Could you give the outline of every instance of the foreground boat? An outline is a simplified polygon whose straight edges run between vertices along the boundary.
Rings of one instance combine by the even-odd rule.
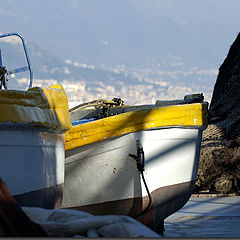
[[[50,88],[44,88],[32,87],[32,73],[29,60],[23,39],[17,34],[13,33],[9,34],[1,35],[0,38],[14,36],[21,38],[27,59],[28,66],[10,71],[8,71],[2,65],[2,59],[0,54],[1,85],[0,96],[0,107],[1,111],[0,120],[0,150],[1,154],[0,167],[0,176],[7,186],[13,196],[21,206],[33,206],[47,208],[59,208],[61,204],[64,180],[65,141],[65,132],[72,126],[68,109],[68,100],[66,94],[59,84]],[[19,72],[29,70],[30,74],[30,82],[28,91],[7,90],[6,79],[7,75]]]
[[[155,105],[130,106],[113,106],[122,101],[108,102],[95,101],[96,109],[83,110],[81,105],[71,110],[71,118],[74,124],[84,122],[71,128],[66,134],[66,140],[65,181],[62,208],[68,208],[77,209],[99,215],[106,214],[122,214],[137,218],[143,223],[155,230],[160,230],[164,219],[178,210],[188,201],[194,187],[198,166],[202,132],[207,126],[207,112],[208,104],[204,102],[201,94],[185,96],[184,100],[168,101],[163,102],[157,101]],[[93,101],[86,106],[95,105]]]

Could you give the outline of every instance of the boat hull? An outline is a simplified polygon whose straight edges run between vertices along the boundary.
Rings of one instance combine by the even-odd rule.
[[[20,206],[31,206],[47,208],[59,208],[61,205],[63,191],[64,177],[64,163],[65,157],[64,134],[60,134],[42,129],[38,127],[23,126],[16,124],[10,124],[0,128],[0,150],[1,154],[0,169],[0,175],[2,179],[6,184],[12,195],[16,200]]]
[[[149,199],[143,181],[137,168],[135,160],[128,155],[131,154],[136,154],[136,140],[140,140],[145,154],[145,168],[144,175],[150,192],[152,197],[152,203],[148,212],[139,218],[143,223],[155,230],[157,229],[164,219],[181,208],[188,200],[193,190],[197,172],[202,133],[202,129],[197,127],[167,127],[141,131],[126,134],[76,148],[66,151],[65,170],[65,182],[62,207],[82,210],[95,214],[122,214],[135,217],[148,206]]]

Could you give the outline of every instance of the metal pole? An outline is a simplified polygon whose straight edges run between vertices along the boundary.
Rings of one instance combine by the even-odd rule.
[[[0,34],[0,38],[2,38],[12,36],[17,36],[21,39],[25,54],[27,60],[28,68],[30,76],[30,79],[29,88],[33,87],[32,86],[33,78],[33,72],[32,72],[30,60],[27,49],[25,42],[21,35],[20,35],[16,33],[9,33],[1,35]]]

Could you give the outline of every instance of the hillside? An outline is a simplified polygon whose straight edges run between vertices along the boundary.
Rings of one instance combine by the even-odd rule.
[[[70,60],[64,61],[45,50],[41,49],[35,44],[31,42],[27,43],[34,75],[34,85],[47,87],[51,84],[61,83],[67,92],[69,98],[70,106],[83,102],[89,101],[98,98],[107,98],[120,97],[129,104],[153,103],[158,99],[168,99],[181,98],[186,94],[194,92],[204,92],[206,99],[210,99],[212,89],[212,85],[218,70],[210,69],[200,69],[196,68],[185,69],[184,66],[180,66],[173,59],[171,63],[159,66],[150,69],[146,68],[136,68],[128,69],[125,65],[121,65],[114,68],[98,68],[93,65],[88,65],[84,63],[74,62]],[[8,69],[13,69],[17,67],[21,67],[25,65],[23,50],[17,39],[2,39],[0,42],[0,48],[2,49],[3,63]],[[9,80],[9,88],[18,89],[25,89],[28,85],[28,74],[24,73],[19,73]]]
[[[128,104],[148,103],[155,102],[156,99],[165,99],[182,98],[183,95],[194,92],[203,92],[206,100],[210,101],[219,66],[227,52],[229,46],[239,31],[240,20],[238,14],[240,2],[236,0],[229,1],[221,0],[206,0],[195,2],[188,0],[177,1],[173,0],[124,0],[120,1],[104,0],[100,1],[96,0],[85,1],[81,0],[42,0],[36,1],[20,0],[6,0],[1,2],[0,17],[0,30],[5,33],[14,31],[20,33],[29,43],[35,78],[35,84],[39,85],[60,82],[65,86],[71,104],[101,97],[122,97]],[[18,60],[13,57],[11,61]]]
[[[72,94],[76,94],[76,96],[69,96],[70,100],[75,97],[79,97],[80,101],[87,101],[97,93],[106,90],[110,86],[118,91],[122,87],[123,83],[127,83],[131,85],[135,85],[139,82],[138,78],[129,76],[125,74],[102,69],[96,69],[92,66],[75,62],[75,63],[68,61],[65,62],[59,58],[41,49],[33,43],[27,43],[28,49],[34,76],[33,86],[43,86],[47,87],[51,84],[62,83],[68,92],[72,90],[79,90],[79,93],[70,93]],[[23,50],[17,38],[13,37],[13,38],[2,39],[0,43],[0,47],[2,51],[3,63],[8,69],[12,69],[26,65]],[[28,73],[19,73],[11,77],[8,83],[8,87],[12,89],[26,89],[28,85]],[[85,96],[81,96],[82,93]]]

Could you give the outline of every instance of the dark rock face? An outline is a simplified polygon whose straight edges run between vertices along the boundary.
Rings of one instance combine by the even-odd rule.
[[[220,68],[214,89],[208,115],[209,125],[203,134],[202,145],[201,149],[199,167],[196,185],[195,193],[201,192],[203,190],[225,194],[230,193],[235,193],[240,194],[240,33],[232,45],[226,58]]]

